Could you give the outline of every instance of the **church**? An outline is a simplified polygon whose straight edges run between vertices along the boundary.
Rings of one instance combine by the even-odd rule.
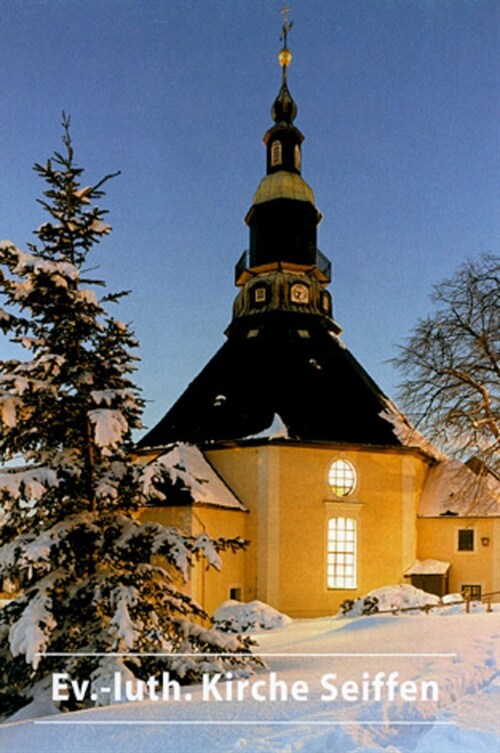
[[[177,526],[188,533],[246,539],[246,551],[224,554],[220,573],[195,565],[186,589],[210,614],[227,598],[248,602],[256,598],[291,616],[308,618],[336,613],[342,603],[385,585],[409,583],[439,595],[457,591],[474,598],[500,589],[500,577],[495,566],[499,553],[498,479],[481,476],[473,461],[465,466],[446,457],[416,432],[344,345],[342,331],[332,314],[331,261],[317,248],[317,232],[321,217],[312,189],[302,176],[302,134],[295,124],[297,108],[287,82],[291,57],[286,38],[291,25],[284,24],[284,48],[280,51],[281,85],[271,110],[272,124],[265,134],[266,172],[257,189],[245,219],[249,233],[249,246],[235,266],[236,297],[224,344],[160,421],[141,439],[136,452],[143,463],[165,454],[181,479],[189,474],[197,482],[167,505],[142,509],[141,518]]]

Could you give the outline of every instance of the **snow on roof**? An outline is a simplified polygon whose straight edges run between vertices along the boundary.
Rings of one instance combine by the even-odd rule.
[[[428,472],[421,497],[419,515],[423,517],[455,516],[470,517],[494,517],[500,515],[500,485],[497,478],[492,473],[480,474],[472,464],[469,466],[459,461],[450,459],[412,426],[408,420],[390,400],[386,398],[386,409],[379,415],[392,424],[394,432],[403,445],[418,448],[438,462],[435,466],[431,467]]]
[[[405,576],[418,575],[445,575],[448,571],[451,565],[449,562],[430,559],[424,560],[416,560],[412,566],[406,570],[404,574]]]
[[[423,517],[455,516],[468,517],[495,517],[500,515],[500,485],[498,481],[492,474],[478,475],[466,465],[456,460],[446,460],[429,469],[421,497],[419,515]]]
[[[447,460],[448,456],[442,452],[411,425],[406,417],[396,406],[390,399],[384,398],[387,408],[378,415],[392,424],[394,433],[404,446],[413,447],[420,449],[436,460],[441,461]]]
[[[245,437],[245,439],[259,439],[263,438],[272,439],[289,439],[288,427],[284,423],[279,414],[275,413],[269,427],[256,434]]]
[[[173,483],[179,477],[183,483],[189,490],[194,504],[211,505],[240,510],[247,510],[220,477],[206,459],[200,450],[195,446],[183,443],[175,445],[164,454],[157,458],[155,462],[161,462],[162,466],[169,469]]]

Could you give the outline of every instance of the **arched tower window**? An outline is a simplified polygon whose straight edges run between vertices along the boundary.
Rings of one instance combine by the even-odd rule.
[[[301,167],[301,152],[299,144],[295,144],[294,149],[294,165],[296,169],[300,171]]]
[[[282,145],[279,140],[275,140],[271,146],[271,166],[273,167],[282,164]]]
[[[355,589],[357,585],[357,570],[356,566],[357,550],[357,526],[355,518],[337,517],[328,520],[327,559],[327,588],[332,589]]]

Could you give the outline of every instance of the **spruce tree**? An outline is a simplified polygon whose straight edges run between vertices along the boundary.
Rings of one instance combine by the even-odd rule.
[[[143,680],[166,671],[181,683],[196,682],[204,672],[234,670],[247,673],[259,662],[250,654],[249,641],[205,627],[207,614],[178,587],[178,573],[185,579],[195,558],[205,558],[209,566],[220,567],[219,551],[242,548],[243,541],[187,535],[175,528],[139,520],[138,510],[156,499],[168,504],[186,473],[171,479],[168,454],[147,465],[134,462],[132,432],[141,426],[142,399],[131,378],[136,362],[136,342],[128,326],[109,315],[107,309],[125,293],[107,293],[103,282],[89,276],[89,253],[112,230],[105,220],[107,212],[94,203],[104,195],[103,187],[113,174],[90,186],[82,181],[84,170],[75,165],[68,118],[63,115],[63,149],[45,163],[33,167],[48,186],[41,203],[50,218],[34,232],[39,239],[24,252],[8,241],[0,243],[0,284],[7,306],[0,309],[0,327],[27,357],[0,362],[0,456],[4,465],[0,476],[0,569],[5,582],[17,584],[17,596],[0,611],[0,674],[4,690],[3,705],[7,713],[29,702],[36,693],[49,693],[52,672],[68,672],[74,679],[89,679],[97,692],[118,670],[124,678]],[[68,710],[94,703],[89,697],[79,703],[73,697],[60,706]]]

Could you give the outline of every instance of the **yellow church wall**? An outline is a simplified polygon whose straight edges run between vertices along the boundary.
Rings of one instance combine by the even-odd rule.
[[[377,452],[314,448],[282,447],[281,452],[281,591],[280,608],[293,616],[314,616],[336,612],[341,603],[383,585],[403,582],[403,571],[415,560],[416,544],[415,518],[418,492],[423,475],[416,472],[421,463],[395,452]],[[326,581],[326,553],[328,520],[333,517],[354,518],[357,522],[357,589],[328,589]],[[328,470],[332,461],[338,458],[349,460],[357,471],[357,484],[351,496],[338,498],[328,486]]]
[[[191,508],[189,505],[181,506],[175,506],[154,506],[142,508],[139,513],[139,519],[143,522],[156,522],[162,525],[175,527],[187,534],[191,534]],[[168,570],[176,586],[183,590],[187,594],[194,596],[193,585],[193,581],[191,577],[186,583],[181,574],[169,567],[164,557],[155,555],[152,559],[152,564],[162,567]]]
[[[152,506],[141,508],[139,517],[142,522],[157,522],[163,525],[174,526],[179,528],[186,533],[191,533],[191,505],[179,506],[168,505],[166,506]]]
[[[212,615],[222,602],[230,598],[231,589],[239,589],[242,598],[245,581],[245,571],[246,551],[238,551],[234,553],[230,551],[220,553],[222,564],[220,571],[210,567],[207,571],[206,562],[202,560],[195,564],[191,574],[192,586],[192,595],[202,605],[209,615]],[[214,507],[197,505],[193,508],[192,531],[194,535],[205,533],[217,537],[246,539],[246,520],[248,516],[245,512]]]
[[[447,517],[445,518],[421,518],[417,519],[418,543],[417,553],[419,559],[438,559],[452,563],[449,573],[449,593],[459,593],[464,585],[480,585],[483,594],[500,591],[500,518],[477,518]],[[458,551],[458,530],[470,528],[474,529],[474,551]],[[495,600],[500,600],[498,593]]]
[[[184,506],[163,506],[143,508],[140,514],[141,522],[153,521],[161,524],[176,527],[186,534],[196,536],[205,532],[215,538],[221,537],[246,539],[246,513],[242,511],[198,505],[188,505]],[[223,567],[218,571],[211,567],[207,571],[207,564],[205,560],[196,561],[190,571],[187,583],[179,574],[172,573],[176,584],[202,606],[211,616],[222,601],[228,599],[232,588],[244,589],[246,551],[233,552],[220,552]],[[153,562],[163,567],[166,563],[164,557],[155,557]]]
[[[251,601],[258,598],[269,603],[275,603],[277,583],[276,552],[278,546],[277,535],[279,528],[278,512],[275,500],[279,494],[278,480],[276,475],[279,453],[275,447],[261,446],[239,446],[235,445],[206,451],[205,456],[249,511],[245,521],[245,537],[249,542],[245,555],[245,575],[242,601]],[[269,474],[273,476],[274,481],[269,483]]]
[[[419,456],[408,455],[403,458],[402,465],[403,476],[402,481],[403,503],[401,568],[403,572],[414,563],[418,542],[417,517],[422,491],[430,465]]]
[[[307,446],[274,443],[260,446],[227,447],[206,452],[210,461],[249,510],[246,533],[251,542],[246,559],[246,584],[243,600],[258,598],[293,616],[309,617],[334,613],[345,599],[354,598],[378,586],[404,582],[403,572],[416,558],[416,518],[418,501],[427,467],[420,455],[394,450],[372,451],[323,445]],[[326,582],[326,556],[328,519],[341,516],[354,518],[358,525],[358,576],[356,589],[328,590]],[[349,460],[357,471],[357,485],[350,497],[336,498],[328,484],[328,472],[331,462],[338,458]]]

